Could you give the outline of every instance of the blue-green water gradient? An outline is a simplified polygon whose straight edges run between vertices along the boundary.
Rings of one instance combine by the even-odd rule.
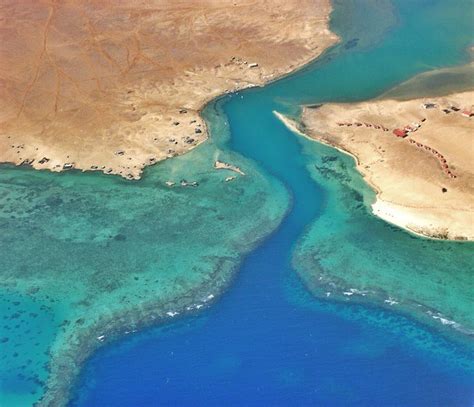
[[[297,104],[327,101],[345,101],[372,98],[421,71],[466,63],[472,39],[472,1],[455,2],[419,0],[395,2],[383,9],[370,7],[368,2],[335,1],[333,27],[343,38],[342,44],[327,52],[325,56],[300,72],[264,88],[241,92],[209,105],[204,114],[209,121],[229,120],[231,139],[212,133],[212,140],[223,149],[231,149],[257,162],[268,174],[281,180],[291,193],[292,207],[280,228],[263,244],[246,258],[233,285],[219,302],[199,316],[185,318],[174,324],[157,328],[107,346],[90,359],[75,390],[74,405],[88,406],[175,405],[307,405],[332,406],[471,406],[474,400],[474,366],[471,347],[447,339],[442,326],[421,325],[411,318],[370,305],[344,304],[314,299],[291,267],[296,242],[323,216],[349,223],[330,227],[350,228],[351,217],[337,212],[351,207],[327,205],[339,197],[329,195],[343,192],[337,178],[318,185],[308,169],[324,157],[346,164],[345,170],[356,176],[350,160],[327,148],[314,148],[284,128],[271,111],[297,113]],[[451,273],[472,264],[472,245],[446,243]],[[385,228],[392,239],[407,240],[407,233],[365,215],[367,232]],[[423,255],[434,253],[441,244],[415,238]],[[384,240],[373,248],[388,251],[398,246]],[[358,46],[345,48],[346,40],[358,38]],[[344,251],[346,234],[341,234],[340,250]],[[435,258],[427,268],[440,267]],[[365,244],[369,245],[374,236],[366,235]]]

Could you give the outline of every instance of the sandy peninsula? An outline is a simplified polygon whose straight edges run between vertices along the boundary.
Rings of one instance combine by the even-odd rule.
[[[474,154],[474,92],[470,91],[442,97],[415,99],[405,101],[381,100],[349,104],[328,104],[304,108],[301,125],[288,123],[316,140],[333,146],[355,157],[358,169],[377,193],[376,201],[372,206],[373,213],[387,221],[421,235],[441,239],[474,240],[474,168],[472,161]]]
[[[58,2],[5,0],[0,6],[0,162],[30,165],[37,169],[60,171],[69,169],[94,170],[115,174],[131,179],[139,178],[145,166],[186,152],[203,142],[208,134],[199,112],[205,103],[221,94],[252,86],[262,85],[307,63],[336,41],[338,37],[327,29],[331,6],[329,0],[267,0],[257,2],[248,0],[163,1],[110,2],[102,1],[88,2],[72,1]]]

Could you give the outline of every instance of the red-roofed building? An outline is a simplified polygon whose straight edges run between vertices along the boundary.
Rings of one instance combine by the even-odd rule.
[[[407,131],[405,130],[400,129],[396,128],[398,129],[393,130],[393,134],[397,136],[398,137],[399,137],[403,138],[407,136]]]

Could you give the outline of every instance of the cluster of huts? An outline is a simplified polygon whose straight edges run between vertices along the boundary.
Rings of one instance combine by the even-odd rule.
[[[436,150],[413,139],[408,139],[409,142],[419,148],[423,149],[428,152],[432,154],[436,157],[447,176],[451,178],[456,178],[456,177],[449,168],[447,161],[443,155]],[[410,133],[415,132],[422,126],[422,123],[426,121],[426,118],[422,118],[419,122],[414,122],[405,126],[402,128],[396,128],[391,132],[397,137],[402,138],[406,138]],[[360,127],[364,126],[370,128],[379,129],[383,131],[388,131],[390,130],[382,125],[377,125],[369,123],[361,122],[356,122],[352,123],[348,122],[338,122],[337,125],[341,127]],[[430,106],[424,108],[429,108],[436,107],[436,105],[432,104],[424,104]]]
[[[390,129],[382,125],[368,123],[366,122],[356,122],[352,123],[348,122],[338,122],[337,125],[341,127],[345,126],[346,127],[361,127],[372,128],[387,132]],[[413,123],[406,126],[402,129],[398,128],[393,130],[393,134],[398,137],[404,138],[409,134],[407,133],[413,132],[417,130],[421,127],[421,123]],[[426,120],[425,118],[420,121],[424,122]]]
[[[412,144],[413,144],[417,147],[425,150],[432,154],[436,157],[447,176],[451,178],[456,178],[456,177],[449,168],[447,161],[443,155],[436,150],[428,146],[416,141],[412,139],[407,140]]]
[[[450,106],[442,109],[442,110],[445,114],[449,114],[452,112],[461,112],[460,114],[465,117],[469,118],[474,116],[474,112],[473,112],[472,108],[462,108],[462,109],[453,105]],[[421,108],[428,109],[432,109],[440,107],[437,104],[433,103],[423,103]]]
[[[389,129],[381,125],[374,124],[363,122],[365,123],[360,122],[356,122],[352,123],[348,122],[338,122],[337,125],[340,126],[344,126],[349,127],[353,126],[357,127],[361,127],[366,126],[364,127],[378,129],[384,131],[389,131]]]
[[[248,68],[255,68],[259,66],[259,64],[255,62],[249,62],[239,57],[233,56],[228,63],[225,63],[224,66],[227,66],[232,64],[241,65],[247,65]],[[216,69],[222,66],[219,64],[213,67],[216,68]]]
[[[449,168],[447,161],[443,155],[436,150],[415,140],[411,138],[407,140],[412,144],[419,148],[423,149],[428,152],[432,154],[436,157],[447,176],[451,178],[456,178],[456,177]],[[421,127],[421,123],[423,123],[427,118],[423,118],[419,124],[415,122],[410,125],[405,126],[403,129],[396,128],[398,129],[393,130],[393,134],[398,137],[405,138],[409,133],[417,131]]]

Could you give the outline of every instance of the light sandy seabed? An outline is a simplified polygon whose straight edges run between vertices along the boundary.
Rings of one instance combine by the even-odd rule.
[[[35,168],[59,171],[66,169],[98,170],[132,179],[139,178],[145,166],[188,151],[206,139],[208,131],[198,112],[205,103],[221,94],[268,82],[312,60],[338,39],[327,27],[331,6],[329,0],[281,0],[261,1],[239,0],[169,1],[107,2],[103,1],[87,2],[72,1],[58,2],[5,0],[0,6],[0,162],[31,165]]]
[[[419,74],[397,86],[389,90],[376,99],[386,99],[407,100],[425,97],[437,97],[446,96],[452,94],[474,90],[474,61],[464,65],[438,69],[436,69]]]
[[[474,92],[464,92],[436,98],[413,99],[407,101],[381,100],[349,104],[327,104],[317,107],[305,107],[302,116],[302,125],[297,128],[316,140],[333,146],[353,155],[356,159],[358,168],[368,183],[377,191],[377,200],[372,206],[374,214],[392,223],[422,235],[443,239],[474,240],[474,168],[472,161],[474,154],[474,118],[462,111],[473,111]],[[392,132],[396,129],[404,130],[409,125],[414,131],[408,131],[406,137],[398,137]],[[435,105],[427,109],[423,105],[427,103]],[[297,126],[296,122],[289,125]]]

